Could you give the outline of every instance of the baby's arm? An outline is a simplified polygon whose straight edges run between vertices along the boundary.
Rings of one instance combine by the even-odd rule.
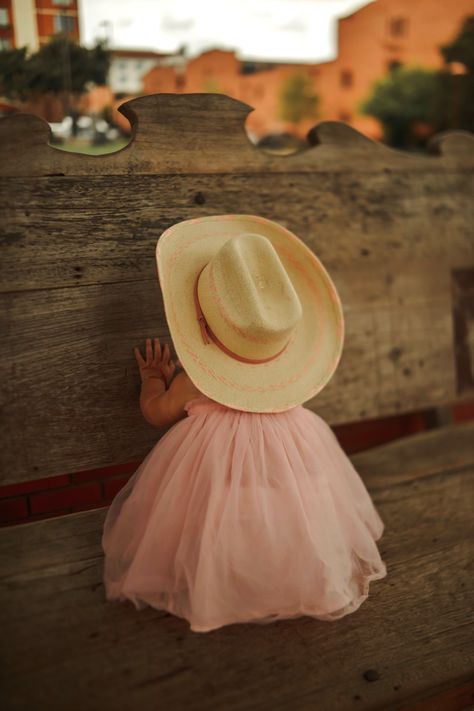
[[[142,383],[140,397],[140,407],[145,420],[156,427],[168,427],[186,416],[184,406],[187,401],[196,395],[196,389],[183,370],[173,378],[175,365],[170,358],[168,344],[165,345],[162,353],[159,339],[155,338],[155,356],[152,352],[151,339],[146,340],[146,362],[142,357],[138,348],[133,349],[139,366]]]
[[[156,378],[148,378],[142,384],[140,399],[140,405],[142,413],[146,420],[151,424],[157,427],[169,427],[187,416],[184,407],[185,403],[193,396],[187,387],[187,377],[184,372],[180,372],[174,378],[171,383],[169,388],[165,390],[165,385],[163,380]]]

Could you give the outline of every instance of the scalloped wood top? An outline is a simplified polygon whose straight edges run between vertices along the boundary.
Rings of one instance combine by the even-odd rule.
[[[245,120],[253,107],[223,94],[179,94],[165,93],[142,96],[123,103],[118,110],[132,123],[132,137],[130,143],[118,152],[96,156],[66,152],[49,145],[51,133],[48,123],[35,115],[21,113],[0,119],[0,175],[11,177],[61,175],[152,174],[242,172],[344,172],[350,167],[352,172],[371,172],[376,169],[417,171],[472,168],[474,164],[474,135],[466,131],[451,131],[440,133],[430,141],[430,155],[411,154],[392,149],[367,137],[344,123],[336,121],[324,121],[314,126],[308,137],[313,145],[297,153],[283,156],[272,155],[254,146],[248,138],[245,129]]]

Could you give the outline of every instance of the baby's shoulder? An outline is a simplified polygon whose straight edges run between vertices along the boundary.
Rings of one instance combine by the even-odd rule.
[[[196,387],[184,369],[177,372],[172,381],[170,387],[170,391],[172,388],[174,397],[184,404],[189,400],[203,395],[201,391]]]

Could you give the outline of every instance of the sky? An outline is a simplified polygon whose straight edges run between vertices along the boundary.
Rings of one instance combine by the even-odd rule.
[[[234,49],[240,58],[294,62],[314,62],[334,59],[337,54],[337,18],[346,15],[375,0],[79,0],[81,43],[92,47],[98,38],[108,37],[111,48],[117,47],[171,52],[186,44],[186,56],[193,57],[210,48]],[[111,24],[102,25],[105,20]]]

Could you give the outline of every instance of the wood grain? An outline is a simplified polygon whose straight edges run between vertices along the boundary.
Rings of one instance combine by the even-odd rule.
[[[82,175],[204,173],[233,172],[259,173],[268,170],[275,172],[328,170],[335,173],[346,173],[348,165],[356,163],[360,172],[380,169],[398,172],[434,170],[438,171],[463,170],[474,164],[471,134],[465,131],[447,131],[432,140],[432,156],[412,155],[392,149],[368,138],[349,126],[337,121],[322,121],[309,132],[310,147],[295,154],[277,157],[255,147],[245,133],[245,118],[254,109],[245,103],[224,95],[210,94],[182,94],[164,93],[138,97],[122,104],[118,109],[131,122],[132,140],[126,147],[115,153],[104,156],[86,156],[63,151],[48,145],[51,135],[49,125],[41,118],[26,114],[18,114],[0,119],[0,163],[4,175],[15,176]]]
[[[355,709],[402,709],[466,684],[474,672],[472,573],[474,531],[471,507],[474,477],[474,422],[416,435],[351,457],[370,492],[386,526],[379,548],[388,568],[387,578],[372,584],[369,598],[357,612],[331,624],[306,617],[262,627],[246,624],[229,626],[206,634],[192,633],[186,621],[149,608],[138,613],[130,603],[111,603],[104,600],[100,538],[105,511],[101,509],[0,530],[0,616],[3,646],[0,674],[5,711],[40,708],[42,702],[50,711],[111,709],[125,711],[167,709],[289,709],[326,711]],[[367,681],[367,671],[375,669],[378,679]]]
[[[172,347],[164,316],[159,285],[157,279],[127,284],[119,283],[96,284],[76,288],[38,289],[3,295],[7,325],[2,345],[1,381],[4,421],[0,458],[3,483],[131,461],[144,457],[163,433],[144,422],[139,407],[140,382],[132,346],[143,345],[145,335],[157,335]],[[323,392],[306,405],[333,424],[408,411],[456,398],[449,285],[443,273],[435,268],[416,272],[417,264],[406,265],[403,277],[385,278],[398,271],[381,267],[373,273],[367,267],[357,275],[346,269],[335,269],[334,278],[346,308],[346,344],[337,372]]]
[[[341,295],[346,319],[346,339],[342,358],[332,381],[307,405],[333,424],[392,415],[451,403],[473,391],[469,381],[459,377],[453,313],[453,273],[474,269],[473,136],[466,132],[447,132],[432,142],[433,155],[423,156],[393,150],[338,122],[322,122],[310,132],[311,147],[293,156],[272,156],[254,147],[246,137],[244,122],[251,107],[224,95],[157,94],[138,98],[121,105],[134,127],[131,144],[115,155],[87,156],[62,152],[48,145],[49,127],[42,119],[25,114],[0,119],[0,197],[2,254],[0,280],[0,403],[3,423],[0,445],[0,485],[140,459],[162,434],[145,423],[138,408],[139,380],[132,348],[154,335],[171,346],[156,270],[155,247],[162,232],[175,222],[200,216],[231,213],[258,214],[277,221],[297,234],[326,265]]]
[[[383,261],[389,268],[392,262],[418,260],[420,269],[429,269],[436,260],[447,268],[464,267],[474,262],[474,206],[472,200],[474,178],[461,173],[437,174],[392,176],[374,169],[370,175],[360,176],[352,166],[346,175],[336,176],[325,173],[312,177],[295,173],[274,176],[270,173],[253,176],[233,174],[222,175],[136,176],[132,182],[129,177],[112,177],[17,179],[0,177],[0,209],[2,213],[2,254],[0,288],[2,292],[65,287],[79,288],[87,284],[123,282],[125,290],[130,282],[156,278],[154,250],[161,233],[176,222],[209,215],[233,213],[258,214],[276,221],[291,230],[307,244],[331,271],[341,266],[351,267],[354,273],[364,270],[376,271]]]

